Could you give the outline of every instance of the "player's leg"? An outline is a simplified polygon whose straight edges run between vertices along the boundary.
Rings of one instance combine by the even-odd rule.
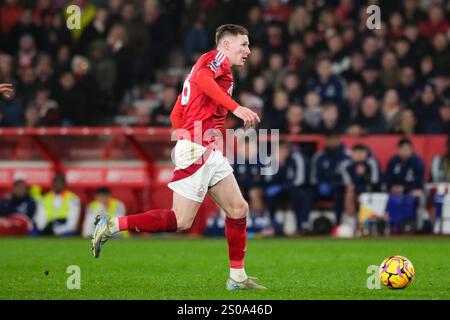
[[[98,216],[95,225],[96,225],[92,242],[92,248],[94,257],[98,257],[101,249],[101,245],[115,234],[121,231],[131,231],[155,233],[158,232],[169,232],[182,231],[190,228],[201,203],[187,198],[174,191],[173,194],[173,204],[172,209],[154,209],[141,213],[116,218],[112,218],[107,216]]]
[[[241,192],[233,174],[229,174],[209,189],[208,193],[211,197],[226,213],[225,235],[227,240],[230,264],[230,278],[233,282],[230,287],[229,282],[227,285],[228,289],[265,289],[265,287],[258,285],[247,277],[244,267],[244,260],[245,256],[247,235],[246,231],[247,217],[249,209],[248,205]],[[240,287],[240,283],[244,283],[244,287]]]

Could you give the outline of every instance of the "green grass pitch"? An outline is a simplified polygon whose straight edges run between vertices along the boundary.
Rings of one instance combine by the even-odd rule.
[[[225,284],[228,274],[227,248],[225,239],[205,239],[153,237],[144,238],[114,239],[106,244],[99,259],[91,257],[89,239],[0,239],[0,299],[227,299],[411,299],[450,299],[450,237],[425,237],[362,239],[302,238],[249,240],[246,261],[247,274],[259,277],[260,282],[269,288],[268,292],[226,291]],[[416,278],[410,287],[402,290],[393,290],[385,288],[369,290],[366,285],[368,277],[367,268],[371,265],[379,265],[385,257],[396,254],[404,255],[412,261],[416,271]],[[78,265],[81,271],[81,289],[68,290],[66,285],[68,277],[67,268],[71,265]]]

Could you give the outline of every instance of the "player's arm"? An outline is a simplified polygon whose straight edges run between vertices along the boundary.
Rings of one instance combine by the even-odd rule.
[[[182,127],[183,125],[183,116],[184,110],[182,106],[181,105],[181,93],[178,97],[174,107],[173,107],[170,117],[171,122],[174,129],[178,129]]]
[[[241,106],[223,91],[215,80],[215,75],[213,71],[209,68],[205,68],[200,70],[194,80],[198,87],[209,97],[213,100],[229,110],[239,118],[243,120],[245,127],[250,127],[260,122],[260,120],[257,114],[249,109],[245,107]]]

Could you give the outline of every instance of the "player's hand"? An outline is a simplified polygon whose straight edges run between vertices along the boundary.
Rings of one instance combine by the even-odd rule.
[[[260,119],[258,115],[254,112],[248,108],[241,106],[240,106],[234,110],[233,114],[244,121],[244,126],[246,129],[252,127],[256,125],[260,122]]]

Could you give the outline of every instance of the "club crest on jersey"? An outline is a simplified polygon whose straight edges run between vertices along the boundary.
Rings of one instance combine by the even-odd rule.
[[[212,67],[216,69],[217,69],[219,68],[221,63],[217,60],[213,60],[211,63]]]

